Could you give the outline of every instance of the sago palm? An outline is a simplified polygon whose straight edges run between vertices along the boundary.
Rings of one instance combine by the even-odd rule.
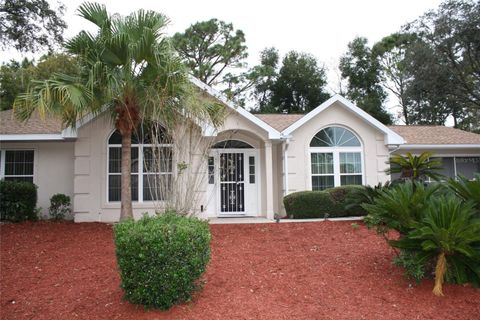
[[[35,83],[28,92],[18,97],[14,105],[16,115],[21,119],[27,120],[35,110],[42,115],[51,114],[59,116],[66,126],[74,127],[78,120],[88,114],[97,115],[104,112],[109,113],[122,137],[121,168],[121,220],[133,217],[131,197],[131,135],[142,120],[158,117],[179,110],[189,105],[185,101],[191,89],[186,71],[178,56],[174,53],[168,40],[162,33],[169,20],[158,12],[140,10],[125,17],[108,13],[104,5],[93,3],[85,3],[80,6],[78,10],[80,16],[94,24],[98,28],[96,35],[83,31],[65,44],[67,52],[77,57],[81,68],[81,75],[77,77],[59,74],[47,81]],[[204,112],[198,108],[195,112]]]
[[[480,220],[474,218],[474,212],[472,203],[464,203],[458,198],[442,196],[432,201],[426,209],[423,217],[414,229],[399,240],[393,240],[389,242],[395,247],[419,252],[418,258],[422,260],[436,259],[435,276],[435,285],[433,291],[434,295],[443,295],[442,286],[445,278],[457,283],[463,283],[470,282],[476,286],[480,285]]]
[[[474,203],[477,211],[478,216],[480,219],[480,173],[477,173],[474,180],[470,180],[462,176],[458,176],[457,180],[452,178],[449,179],[447,183],[447,187],[451,190],[460,198],[466,201],[470,201]]]
[[[429,177],[435,180],[442,176],[437,172],[442,169],[442,165],[439,159],[432,158],[433,153],[428,152],[424,152],[417,156],[408,152],[406,155],[393,155],[388,162],[390,165],[390,169],[386,170],[388,174],[399,173],[402,180],[422,181]]]

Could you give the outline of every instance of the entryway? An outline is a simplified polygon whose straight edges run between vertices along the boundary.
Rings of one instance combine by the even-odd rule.
[[[229,140],[215,144],[210,153],[208,161],[208,208],[209,216],[258,216],[259,194],[258,161],[258,150],[243,141],[235,140]]]

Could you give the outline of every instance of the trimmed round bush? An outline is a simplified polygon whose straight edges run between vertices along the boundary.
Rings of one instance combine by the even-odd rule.
[[[318,218],[331,217],[362,216],[366,213],[362,210],[354,210],[346,208],[346,197],[353,192],[359,190],[361,186],[352,185],[350,186],[344,186],[328,189],[321,191],[303,191],[290,194],[284,197],[283,201],[287,215],[296,219]]]
[[[210,259],[210,244],[211,236],[207,222],[195,218],[180,216],[173,213],[167,213],[154,217],[145,216],[138,221],[129,220],[115,225],[114,230],[117,261],[119,266],[121,278],[121,286],[124,290],[126,300],[135,304],[140,304],[150,308],[158,308],[164,310],[175,304],[190,300],[193,292],[198,286],[198,279],[205,270]]]
[[[31,182],[15,181],[10,181],[0,180],[0,220],[4,221],[19,222],[29,220],[35,220],[38,218],[36,213],[37,197],[37,186]]]

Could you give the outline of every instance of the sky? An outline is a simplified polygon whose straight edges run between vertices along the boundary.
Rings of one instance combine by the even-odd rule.
[[[163,1],[133,0],[100,0],[96,2],[105,4],[109,12],[125,15],[140,8],[158,11],[166,15],[172,21],[166,31],[170,35],[183,31],[193,23],[215,18],[232,23],[236,29],[240,29],[245,33],[249,56],[247,60],[251,67],[259,62],[259,53],[266,47],[276,47],[282,55],[291,50],[303,51],[312,54],[328,69],[329,87],[330,91],[335,91],[338,83],[338,77],[335,71],[340,56],[346,52],[348,43],[357,36],[366,37],[371,44],[400,29],[402,25],[415,19],[428,10],[436,8],[443,1],[437,0],[345,0],[323,1],[308,0],[283,1],[257,0],[227,1],[211,0],[191,1],[177,0]],[[68,7],[64,18],[68,25],[64,36],[68,39],[84,29],[93,30],[92,25],[76,15],[76,10],[83,1],[61,0]],[[13,51],[3,51],[0,56],[0,62],[22,58],[23,54]],[[395,103],[391,97],[388,106],[395,113]]]

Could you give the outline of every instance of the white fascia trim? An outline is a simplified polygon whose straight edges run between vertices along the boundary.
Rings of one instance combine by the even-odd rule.
[[[405,141],[402,137],[367,113],[342,96],[336,94],[316,108],[308,113],[304,116],[282,131],[282,135],[290,135],[294,131],[300,127],[320,113],[332,105],[336,102],[339,102],[345,107],[367,122],[374,127],[381,131],[385,134],[385,144],[390,145],[400,145],[405,143]]]
[[[241,107],[236,107],[232,101],[231,101],[224,95],[198,79],[190,75],[189,76],[190,81],[195,85],[220,101],[228,107],[234,110],[244,117],[252,122],[264,130],[267,131],[269,139],[281,139],[281,133],[275,129],[259,118],[255,116],[245,109]],[[206,133],[212,131],[210,130],[206,130]]]
[[[400,146],[399,145],[399,149],[410,149],[414,150],[425,149],[474,149],[480,148],[480,144],[404,144]]]
[[[63,134],[1,134],[0,137],[0,141],[54,141],[65,140],[65,138],[61,135]]]

